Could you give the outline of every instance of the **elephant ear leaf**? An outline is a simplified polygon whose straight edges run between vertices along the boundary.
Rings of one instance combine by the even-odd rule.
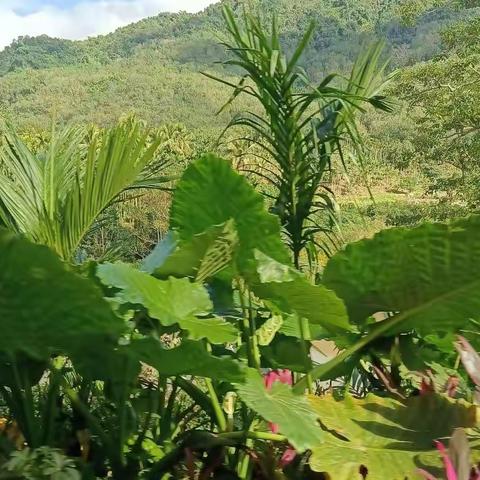
[[[437,332],[453,332],[464,326],[467,319],[477,317],[480,307],[480,216],[475,215],[445,224],[424,224],[415,228],[398,228],[382,231],[373,238],[352,244],[329,260],[324,273],[324,284],[345,301],[350,317],[354,322],[361,323],[369,316],[378,313],[392,312],[399,319],[391,322],[396,332],[415,330],[421,334],[431,333],[432,328]]]
[[[157,320],[164,326],[171,326],[176,324],[183,330],[187,331],[192,339],[206,338],[213,343],[231,342],[237,340],[237,330],[233,325],[220,318],[200,318],[212,310],[212,304],[207,291],[202,284],[192,282],[185,278],[180,279],[171,277],[166,280],[160,280],[127,264],[119,262],[112,264],[103,264],[98,266],[97,273],[103,284],[119,290],[115,295],[118,302],[125,304],[141,305],[146,309],[151,317]]]
[[[213,226],[187,240],[178,241],[176,232],[170,232],[143,261],[140,269],[160,278],[164,279],[170,276],[179,277],[190,277],[200,282],[207,280],[229,266],[233,258],[238,242],[238,235],[233,220],[229,220],[223,224]]]
[[[233,220],[238,234],[237,264],[242,271],[252,258],[255,248],[267,252],[276,260],[285,263],[289,263],[289,254],[281,239],[281,231],[279,222],[276,216],[267,212],[263,197],[251,186],[245,178],[233,170],[229,162],[212,155],[206,155],[189,166],[177,184],[172,204],[170,222],[171,228],[177,232],[180,241],[188,241],[210,228]]]
[[[368,480],[403,480],[407,478],[415,478],[415,472],[420,467],[437,474],[442,462],[433,441],[449,437],[455,428],[473,428],[477,422],[477,407],[468,403],[433,394],[408,398],[405,403],[389,398],[379,397],[372,394],[363,399],[355,399],[349,396],[339,402],[331,396],[317,397],[310,397],[313,408],[317,411],[326,430],[324,441],[313,448],[309,466],[316,472],[327,472],[337,480],[348,480],[360,478],[359,471],[362,466],[368,471]]]
[[[98,350],[107,349],[115,345],[124,328],[124,322],[114,315],[108,303],[103,299],[101,291],[90,281],[67,269],[57,256],[45,246],[36,245],[21,237],[0,229],[0,323],[1,327],[0,344],[0,352],[11,354],[23,352],[37,359],[49,359],[52,354],[68,354],[81,350],[86,346],[94,344]]]

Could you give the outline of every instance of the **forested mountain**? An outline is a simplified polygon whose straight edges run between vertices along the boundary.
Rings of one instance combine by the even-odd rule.
[[[459,15],[448,8],[420,18],[416,25],[406,25],[399,21],[399,8],[404,0],[257,0],[253,2],[242,0],[223,0],[196,14],[181,13],[175,14],[163,13],[119,29],[113,33],[78,42],[46,37],[21,37],[0,53],[0,75],[27,68],[37,69],[58,66],[99,63],[104,64],[123,58],[128,58],[149,50],[153,51],[161,58],[168,63],[203,65],[219,60],[223,50],[217,44],[224,28],[221,13],[222,6],[228,4],[237,12],[241,12],[245,6],[258,10],[266,19],[274,13],[278,15],[280,28],[287,46],[294,44],[311,21],[315,21],[317,28],[307,61],[315,68],[344,66],[355,54],[363,43],[376,36],[387,39],[396,64],[403,64],[429,57],[438,50],[438,29]]]
[[[215,63],[225,58],[224,48],[220,44],[224,27],[221,12],[222,5],[228,4],[239,14],[247,5],[268,19],[274,11],[278,16],[285,47],[293,47],[312,20],[317,24],[315,36],[303,60],[304,66],[313,79],[334,71],[341,72],[347,69],[361,48],[376,38],[387,39],[386,53],[391,57],[392,68],[411,64],[434,57],[441,49],[440,29],[471,13],[446,7],[434,10],[419,17],[415,23],[407,25],[399,16],[403,0],[251,0],[224,0],[197,14],[162,14],[122,28],[111,34],[82,41],[55,39],[44,36],[18,39],[0,53],[0,112],[22,126],[44,126],[52,121],[109,123],[124,113],[135,112],[150,123],[181,122],[192,128],[223,126],[231,111],[216,119],[214,113],[228,96],[227,91],[201,75],[199,71],[214,69],[222,75],[235,75],[234,70],[229,71]]]

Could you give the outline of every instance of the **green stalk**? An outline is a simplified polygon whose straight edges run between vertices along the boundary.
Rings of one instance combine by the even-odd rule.
[[[249,479],[249,474],[251,470],[251,458],[247,451],[242,449],[237,452],[237,473],[239,477],[243,480]],[[246,405],[242,404],[241,410],[242,414],[242,420],[244,427],[249,431],[253,431],[255,424],[255,415],[249,419],[248,410]],[[245,446],[250,450],[253,446],[254,441],[251,439],[244,440]]]
[[[191,382],[179,376],[175,378],[175,382],[183,391],[189,395],[192,400],[210,416],[215,415],[211,401],[209,396],[203,391]]]
[[[51,378],[50,379],[50,384],[47,395],[43,418],[43,428],[42,445],[49,445],[53,446],[53,440],[54,426],[57,413],[57,400],[60,388],[61,381],[59,377],[61,373],[55,367],[51,366],[50,371]]]
[[[238,470],[238,476],[242,479],[244,480],[248,478],[249,470],[250,470],[251,460],[250,456],[245,452],[242,452],[243,456],[240,461],[240,464]],[[247,448],[252,446],[247,444]],[[251,442],[251,440],[248,441]]]
[[[223,431],[227,430],[227,422],[223,411],[219,401],[218,397],[214,388],[212,380],[207,377],[205,380],[210,398],[215,415],[219,429]]]
[[[252,302],[252,294],[248,289],[248,315],[250,331],[250,336],[252,343],[252,347],[254,360],[256,368],[259,369],[261,368],[261,357],[258,342],[256,321],[255,317],[253,313]]]
[[[103,429],[98,419],[90,412],[88,408],[80,399],[76,391],[64,384],[64,390],[67,396],[70,400],[73,406],[84,416],[93,432],[97,434],[101,440],[107,451],[114,455],[116,454],[116,450],[114,448],[110,439]],[[112,465],[118,463],[117,458],[111,458],[112,462]]]
[[[222,438],[236,440],[248,439],[257,440],[262,440],[280,442],[284,442],[288,440],[284,435],[276,434],[269,432],[265,432],[251,431],[246,431],[226,432],[217,434],[217,437]]]
[[[226,431],[228,426],[227,421],[218,397],[213,384],[212,380],[209,378],[205,378],[206,383],[210,399],[214,412],[217,422],[220,431]],[[206,348],[210,354],[212,350],[210,343],[206,342]]]
[[[165,408],[166,397],[167,383],[167,379],[164,377],[160,377],[158,383],[159,400],[158,405],[158,413],[160,417],[163,417],[163,415]]]
[[[142,444],[145,439],[150,426],[151,420],[153,416],[154,411],[158,408],[158,398],[155,391],[150,390],[149,395],[149,407],[139,435],[138,436],[132,449],[132,451],[137,452],[141,452],[142,448]]]
[[[124,367],[124,380],[122,386],[120,400],[118,403],[119,428],[118,449],[118,454],[120,461],[123,466],[126,464],[124,450],[124,445],[126,441],[126,431],[128,404],[129,394],[130,394],[128,382],[130,367],[131,369],[131,362],[126,357]]]
[[[32,448],[39,446],[37,443],[37,436],[35,430],[35,408],[31,391],[30,386],[24,385],[21,378],[20,372],[18,368],[17,362],[14,356],[10,354],[10,359],[12,364],[14,381],[14,385],[13,387],[16,392],[15,394],[20,401],[22,412],[22,416],[24,420],[24,427],[25,429],[24,434],[28,444]],[[30,394],[26,395],[28,390],[30,390]]]
[[[251,304],[251,300],[249,295],[249,303],[248,307],[245,298],[245,291],[246,289],[241,279],[237,279],[237,282],[242,313],[242,327],[243,341],[246,343],[247,349],[248,362],[250,367],[260,370],[260,353],[256,333],[256,327],[255,320],[252,314]]]
[[[307,388],[309,394],[314,394],[314,389],[313,380],[310,371],[310,366],[309,341],[310,337],[311,339],[309,326],[308,319],[300,316],[299,320],[299,324],[301,339],[301,344],[302,352],[304,359],[304,363],[307,373],[305,377],[306,378]]]
[[[176,398],[177,389],[179,388],[177,384],[174,381],[171,386],[171,390],[166,403],[162,411],[160,422],[160,443],[164,442],[166,439],[171,438],[172,432],[172,421]],[[166,391],[165,393],[165,399],[166,397]]]

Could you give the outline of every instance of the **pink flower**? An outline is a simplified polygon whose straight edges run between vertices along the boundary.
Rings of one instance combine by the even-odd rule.
[[[446,480],[460,480],[456,471],[452,460],[449,456],[446,447],[440,442],[436,440],[435,444],[442,458],[444,466]],[[465,449],[465,443],[467,440],[465,433],[462,429],[456,429],[450,441],[451,445],[455,445],[459,448]],[[480,464],[471,468],[468,480],[480,480]],[[427,480],[437,480],[432,474],[422,469],[418,469],[417,472]],[[469,464],[466,465],[462,463],[461,469]],[[468,446],[467,449],[468,454]]]
[[[437,441],[436,440],[435,444],[442,457],[443,462],[446,476],[446,480],[459,480],[452,461],[448,455],[446,448],[441,442]],[[480,471],[474,467],[471,471],[470,475],[469,480],[480,480]],[[419,469],[418,472],[421,475],[427,480],[438,480],[432,475],[423,469]]]
[[[280,460],[280,465],[282,469],[289,465],[295,459],[297,454],[295,449],[292,447],[288,447],[284,452]]]
[[[458,480],[457,473],[456,475],[455,469],[451,460],[444,445],[440,441],[435,441],[435,444],[442,457],[444,465],[445,472],[447,480]]]
[[[264,383],[267,390],[270,390],[275,382],[278,381],[284,384],[292,385],[292,375],[291,371],[287,369],[281,370],[273,370],[264,375]]]

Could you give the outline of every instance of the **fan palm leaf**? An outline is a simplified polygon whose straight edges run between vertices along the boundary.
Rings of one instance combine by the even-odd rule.
[[[169,178],[160,176],[158,165],[152,176],[147,168],[155,159],[162,140],[161,136],[154,136],[133,119],[129,119],[110,129],[88,132],[83,128],[67,128],[54,135],[46,149],[37,153],[31,151],[11,126],[6,127],[0,152],[0,219],[8,228],[24,234],[32,240],[50,246],[65,260],[71,261],[83,239],[95,223],[101,213],[124,191],[131,188],[160,188]]]

